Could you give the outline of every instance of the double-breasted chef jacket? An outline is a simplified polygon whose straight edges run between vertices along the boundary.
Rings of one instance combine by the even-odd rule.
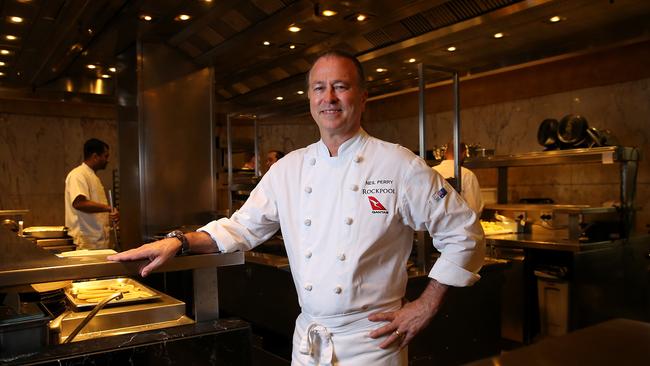
[[[429,274],[431,278],[450,286],[468,286],[478,280],[484,256],[483,232],[476,215],[442,177],[406,148],[371,137],[362,128],[358,134],[341,145],[337,157],[332,157],[322,140],[290,153],[276,163],[263,177],[243,206],[229,218],[214,221],[198,230],[208,232],[222,251],[250,250],[270,237],[281,228],[302,312],[314,318],[358,320],[353,314],[360,314],[394,305],[404,297],[407,281],[406,263],[412,249],[414,230],[427,230],[432,236],[434,244],[441,254]]]

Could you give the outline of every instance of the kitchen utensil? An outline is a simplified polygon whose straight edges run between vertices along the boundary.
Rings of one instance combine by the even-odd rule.
[[[538,143],[546,148],[546,150],[552,150],[558,148],[558,137],[557,139],[558,121],[555,119],[549,118],[543,120],[540,124],[538,129],[537,136]]]
[[[580,115],[569,114],[563,117],[558,123],[557,136],[561,143],[560,148],[573,148],[580,147],[586,142],[588,125],[586,118]]]
[[[115,246],[118,251],[121,251],[120,246],[119,237],[117,231],[116,223],[114,222],[109,223],[111,224],[112,232],[114,236]],[[112,193],[112,192],[109,188],[108,192],[110,208],[111,208],[111,213],[114,209],[114,203]]]

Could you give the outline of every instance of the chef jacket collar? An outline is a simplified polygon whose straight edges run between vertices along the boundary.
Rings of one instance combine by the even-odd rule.
[[[367,139],[368,135],[361,127],[358,132],[352,137],[341,144],[338,149],[338,153],[336,157],[331,157],[328,149],[322,139],[318,142],[318,152],[319,158],[324,159],[331,161],[341,161],[356,153],[359,149],[363,142]]]
[[[83,161],[81,165],[85,168],[84,169],[93,174],[95,174],[94,170],[88,165],[84,162]]]
[[[453,166],[454,162],[454,160],[450,160],[444,159],[446,160],[441,161],[439,165],[442,167]]]

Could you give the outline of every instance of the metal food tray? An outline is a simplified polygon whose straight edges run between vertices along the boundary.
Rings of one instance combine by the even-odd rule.
[[[97,280],[78,282],[74,282],[69,286],[65,288],[65,295],[69,303],[73,306],[75,311],[92,309],[100,301],[90,301],[82,299],[78,299],[75,294],[79,289],[90,288],[109,288],[109,286],[132,285],[141,292],[145,292],[147,296],[129,299],[127,298],[123,298],[119,300],[113,300],[106,304],[106,307],[113,306],[117,306],[142,302],[146,302],[160,299],[161,297],[156,291],[130,278],[115,278],[111,279]],[[118,292],[117,288],[114,292]]]
[[[53,238],[63,238],[67,237],[67,228],[64,226],[35,226],[31,227],[28,227],[23,230],[23,236],[30,237],[38,239]]]

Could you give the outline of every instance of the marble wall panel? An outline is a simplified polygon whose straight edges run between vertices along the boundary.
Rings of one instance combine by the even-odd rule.
[[[485,148],[494,149],[498,155],[525,153],[544,150],[537,142],[537,130],[540,122],[547,118],[559,119],[568,114],[580,114],[586,117],[590,126],[603,130],[610,130],[618,144],[639,147],[645,156],[643,149],[649,145],[650,131],[648,120],[650,113],[650,78],[634,81],[570,91],[543,96],[469,108],[461,109],[461,126],[462,140],[468,143],[479,143]],[[511,168],[509,172],[509,196],[512,203],[523,197],[549,197],[560,203],[598,205],[602,202],[619,199],[619,164],[609,165],[587,164],[553,167]],[[380,138],[399,143],[414,150],[418,147],[418,128],[416,110],[411,118],[397,118],[391,119],[391,115],[372,113],[373,101],[367,107],[369,112],[363,126]],[[427,148],[447,143],[452,138],[453,118],[451,111],[427,114]],[[639,164],[637,193],[646,190],[650,184],[650,161],[642,158]],[[487,175],[482,168],[476,172],[483,187],[496,187],[496,174]],[[650,221],[650,210],[640,211],[636,228],[643,229]],[[650,207],[647,195],[637,194],[637,206]],[[381,109],[386,111],[390,100],[381,100]],[[395,102],[395,110],[401,107]]]
[[[110,162],[106,170],[97,173],[107,189],[112,188],[112,170],[118,168],[119,154],[117,147],[117,125],[115,120],[110,119],[75,117],[64,117],[9,113],[0,113],[0,209],[31,209],[30,215],[26,219],[26,225],[64,225],[64,184],[67,173],[73,168],[80,164],[83,159],[83,143],[88,139],[94,137],[107,142],[111,148]]]

